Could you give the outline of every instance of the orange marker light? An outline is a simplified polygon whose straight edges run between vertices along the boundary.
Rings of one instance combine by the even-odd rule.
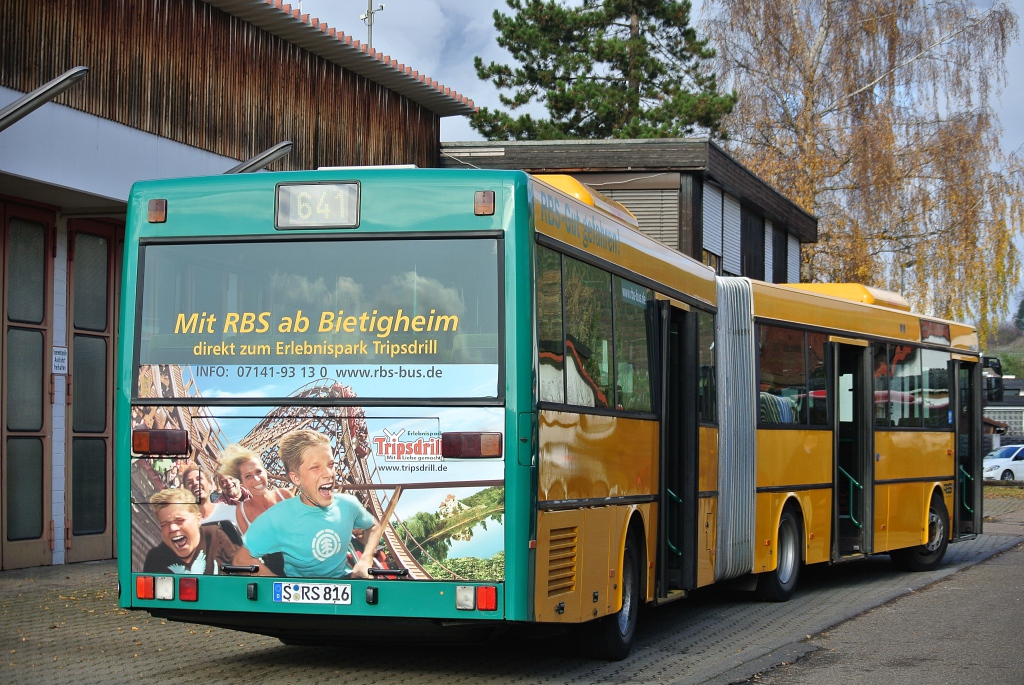
[[[165,223],[167,215],[167,199],[154,199],[149,201],[148,206],[148,223]]]
[[[442,456],[446,458],[484,458],[501,457],[502,451],[501,441],[503,436],[499,433],[442,432]]]
[[[136,576],[136,595],[138,599],[154,599],[155,595],[155,578],[152,576]]]
[[[189,453],[189,443],[188,432],[184,430],[164,429],[141,429],[132,431],[132,451],[139,454],[182,455]]]
[[[489,216],[494,214],[495,210],[495,191],[476,191],[474,197],[474,213],[478,216]]]

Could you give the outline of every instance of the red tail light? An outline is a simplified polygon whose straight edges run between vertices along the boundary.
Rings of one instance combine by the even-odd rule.
[[[471,433],[447,432],[442,434],[442,456],[448,458],[482,458],[501,457],[502,451],[502,437],[500,433]]]
[[[155,578],[152,576],[136,576],[136,597],[139,599],[155,599]]]
[[[188,432],[184,430],[168,429],[137,429],[132,432],[132,451],[138,454],[184,455],[189,453],[189,441]]]
[[[497,586],[478,586],[476,589],[476,606],[477,610],[486,611],[493,611],[497,610]]]
[[[178,585],[178,596],[181,601],[198,601],[198,577],[180,577]]]

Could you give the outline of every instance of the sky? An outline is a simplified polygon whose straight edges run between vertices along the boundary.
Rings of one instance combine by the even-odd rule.
[[[485,62],[512,63],[510,56],[497,45],[492,15],[496,9],[509,13],[505,0],[384,0],[384,11],[374,12],[373,47],[468,97],[478,106],[499,107],[498,92],[491,84],[477,78],[473,64],[474,56],[481,56]],[[1024,45],[1019,39],[1007,54],[1008,84],[995,103],[1004,130],[1003,148],[1008,154],[1024,144]],[[367,37],[367,28],[359,17],[367,11],[367,5],[361,0],[292,0],[294,6],[363,42]],[[442,118],[441,141],[481,140],[481,136],[470,128],[467,117]],[[1013,0],[1009,3],[1019,15],[1024,30],[1024,0]],[[693,21],[699,21],[701,0],[693,0]],[[991,5],[987,0],[979,0],[979,6]],[[543,109],[534,109],[534,113],[543,115]],[[372,6],[377,8],[381,3],[375,0]]]
[[[489,82],[478,79],[473,64],[474,56],[480,56],[486,62],[513,63],[509,54],[497,45],[492,14],[497,9],[509,14],[505,0],[385,0],[383,10],[374,14],[372,47],[473,100],[477,107],[501,107],[497,89]],[[1007,82],[1000,95],[992,100],[1003,129],[1002,148],[1006,155],[1024,147],[1024,44],[1019,38],[1007,52]],[[302,11],[361,41],[367,39],[367,28],[359,17],[367,11],[367,5],[360,0],[292,0]],[[441,140],[445,142],[481,140],[481,136],[470,128],[467,117],[443,117],[441,127]],[[1024,34],[1024,0],[1010,0],[1009,4],[1017,14]],[[691,0],[693,8],[691,21],[698,24],[701,19],[702,0]],[[543,107],[519,110],[543,116]],[[1024,237],[1017,237],[1017,247],[1024,253]],[[978,7],[991,6],[991,0],[977,0]],[[1011,311],[1016,305],[1018,296],[1011,295]],[[381,3],[375,0],[372,6],[377,8]]]

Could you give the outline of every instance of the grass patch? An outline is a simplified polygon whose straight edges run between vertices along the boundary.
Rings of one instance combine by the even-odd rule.
[[[1011,486],[1005,486],[985,485],[983,493],[986,498],[999,498],[1024,499],[1024,486],[1015,485]]]

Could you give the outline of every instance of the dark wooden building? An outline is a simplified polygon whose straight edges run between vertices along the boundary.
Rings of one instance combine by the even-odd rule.
[[[274,170],[373,164],[435,165],[439,155],[440,118],[474,112],[472,101],[282,2],[271,0],[1,0],[0,5],[0,111],[19,102],[28,93],[76,66],[88,67],[85,78],[52,101],[0,131],[0,273],[3,328],[0,347],[0,569],[107,558],[113,555],[112,365],[115,342],[125,203],[135,180],[221,173],[283,140],[293,141],[291,154],[271,166]]]
[[[800,282],[800,245],[817,241],[817,219],[804,211],[737,162],[711,140],[703,139],[673,139],[442,143],[440,166],[518,169],[547,173],[566,173],[626,206],[638,218],[641,230],[665,244],[715,268],[719,273],[744,276],[777,283]]]

